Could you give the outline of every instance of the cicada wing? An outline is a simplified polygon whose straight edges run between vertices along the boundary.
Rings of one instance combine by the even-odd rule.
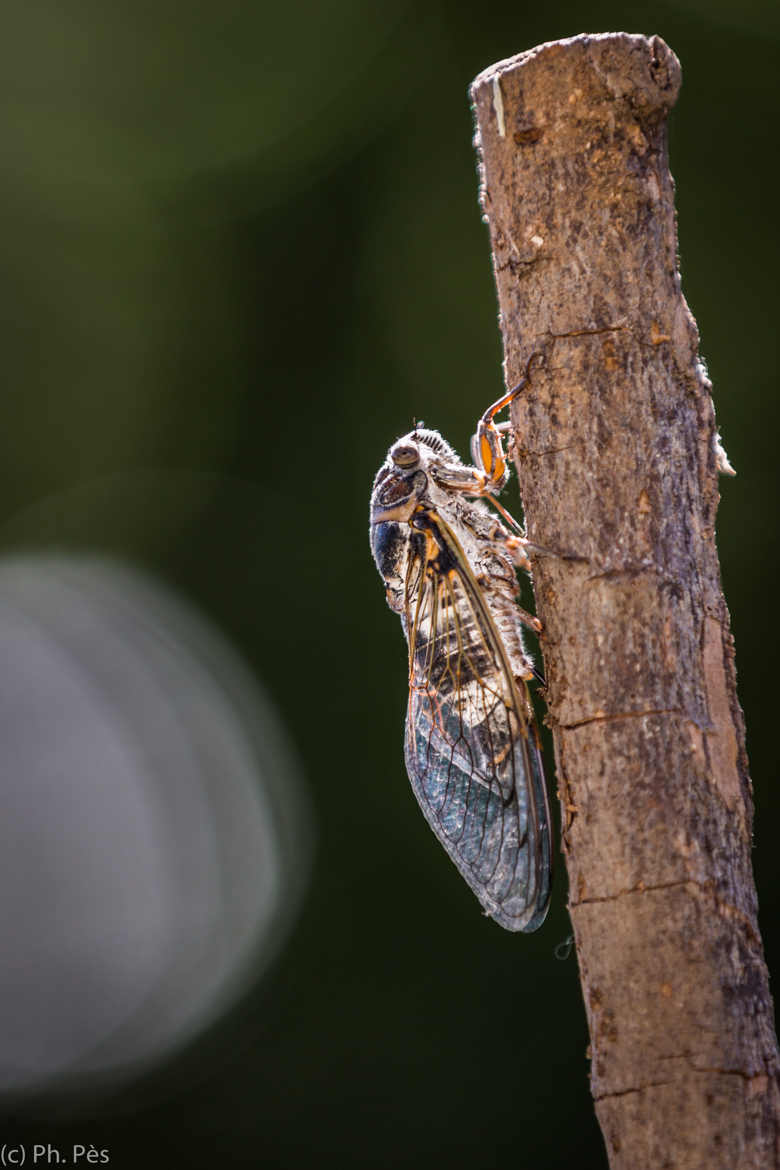
[[[434,510],[426,510],[415,519],[426,538],[417,558],[410,561],[406,592],[406,623],[410,658],[410,681],[405,753],[409,778],[426,819],[488,913],[507,929],[533,931],[542,924],[549,904],[551,852],[549,811],[538,733],[524,685],[516,682],[496,623],[455,533]]]

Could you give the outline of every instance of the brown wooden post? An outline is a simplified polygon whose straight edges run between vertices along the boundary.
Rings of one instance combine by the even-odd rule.
[[[515,453],[529,536],[537,544],[582,555],[584,563],[536,556],[534,572],[563,816],[569,899],[591,1038],[593,1093],[612,1168],[761,1170],[778,1165],[778,1054],[750,860],[752,803],[728,612],[722,595],[714,533],[719,470],[729,470],[716,433],[710,385],[698,357],[698,331],[681,292],[665,122],[681,85],[678,60],[661,39],[609,33],[549,43],[489,68],[473,84],[484,213],[490,228],[508,386],[518,380],[530,352],[542,349],[547,359],[514,407]]]

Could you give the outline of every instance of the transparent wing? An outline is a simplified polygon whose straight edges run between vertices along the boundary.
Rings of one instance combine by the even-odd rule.
[[[507,929],[530,931],[540,926],[547,912],[550,889],[550,819],[537,729],[524,685],[513,677],[508,657],[483,593],[454,532],[432,509],[419,509],[411,524],[421,535],[412,541],[417,551],[409,560],[406,588],[405,622],[409,644],[410,679],[405,752],[410,781],[428,822],[488,913]]]

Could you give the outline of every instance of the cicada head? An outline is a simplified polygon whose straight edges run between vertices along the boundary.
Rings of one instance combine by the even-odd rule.
[[[371,501],[371,525],[392,521],[408,522],[425,493],[428,483],[428,474],[432,467],[444,461],[457,460],[457,456],[447,442],[435,431],[418,428],[394,442],[376,477],[373,487]]]

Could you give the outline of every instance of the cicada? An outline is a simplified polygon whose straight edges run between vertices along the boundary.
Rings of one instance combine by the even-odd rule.
[[[497,424],[494,417],[520,393],[530,377],[532,354],[521,382],[486,410],[472,439],[473,467],[464,463],[438,432],[419,426],[393,443],[372,487],[370,539],[374,558],[385,583],[388,604],[401,618],[409,654],[409,693],[405,735],[405,759],[411,785],[427,821],[488,914],[508,930],[534,931],[542,924],[548,908],[551,882],[551,823],[538,730],[526,684],[538,674],[523,641],[522,625],[539,632],[541,624],[519,606],[517,567],[529,570],[528,543],[521,528],[495,498],[507,481],[508,471],[502,436],[510,424]]]

